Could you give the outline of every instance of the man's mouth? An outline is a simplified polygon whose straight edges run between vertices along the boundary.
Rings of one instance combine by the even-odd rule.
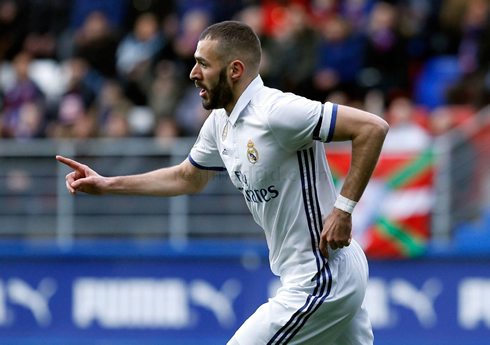
[[[199,94],[200,97],[204,97],[207,93],[206,89],[201,85],[199,83],[195,82],[195,86],[198,88],[201,88],[201,90]]]

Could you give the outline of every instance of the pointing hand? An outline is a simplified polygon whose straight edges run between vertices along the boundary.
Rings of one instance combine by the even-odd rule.
[[[107,187],[107,179],[101,176],[89,167],[71,159],[60,156],[56,156],[57,160],[73,169],[74,171],[66,175],[66,186],[69,192],[73,195],[75,195],[77,191],[95,195],[100,195],[105,194]]]

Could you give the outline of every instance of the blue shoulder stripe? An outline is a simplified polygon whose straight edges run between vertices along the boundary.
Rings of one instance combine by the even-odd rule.
[[[333,104],[332,114],[331,119],[329,131],[326,142],[328,143],[329,142],[332,140],[335,128],[337,115],[337,110],[338,106],[337,104]]]

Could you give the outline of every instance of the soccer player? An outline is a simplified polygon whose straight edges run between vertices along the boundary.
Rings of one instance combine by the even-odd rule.
[[[203,126],[199,136],[187,159],[180,165],[134,176],[102,177],[89,167],[57,155],[58,160],[74,169],[66,178],[67,189],[74,195],[77,191],[93,194],[122,194],[160,196],[173,196],[201,191],[217,171],[227,171],[233,183],[242,194],[256,222],[264,229],[270,253],[269,258],[272,272],[281,277],[282,285],[276,295],[258,309],[238,330],[228,345],[289,344],[373,344],[373,335],[368,316],[363,304],[368,278],[368,266],[364,253],[351,235],[351,213],[361,196],[376,165],[388,127],[385,121],[374,115],[341,105],[313,101],[264,86],[258,73],[261,54],[260,40],[248,26],[238,22],[228,21],[211,25],[201,35],[195,54],[196,63],[190,75],[200,93],[204,108],[213,110]],[[341,191],[337,197],[324,150],[324,142],[352,140],[352,158],[350,170]]]

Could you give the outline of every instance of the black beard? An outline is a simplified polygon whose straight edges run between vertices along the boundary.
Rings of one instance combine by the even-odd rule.
[[[226,70],[224,67],[220,72],[218,84],[211,90],[209,90],[208,95],[209,99],[206,103],[203,99],[202,104],[204,109],[208,110],[224,108],[228,104],[233,100],[233,94],[231,88],[226,81]]]

